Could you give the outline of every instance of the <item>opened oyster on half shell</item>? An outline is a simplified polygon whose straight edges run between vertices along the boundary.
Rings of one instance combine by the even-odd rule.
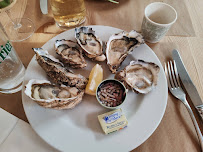
[[[125,84],[126,88],[130,88],[134,91],[138,92],[139,93],[145,94],[149,92],[157,85],[158,75],[158,74],[160,70],[159,66],[154,63],[150,62],[146,62],[142,60],[137,60],[135,61],[131,61],[129,65],[127,66],[122,70],[115,75],[115,79],[117,79],[124,83],[124,86]]]
[[[68,69],[57,59],[53,56],[49,54],[46,50],[44,50],[41,48],[33,48],[33,51],[34,49],[36,55],[36,59],[38,63],[44,70],[47,74],[55,83],[64,84],[70,86],[74,86],[78,88],[85,88],[85,87],[87,83],[87,79],[83,76],[82,75],[73,73],[74,72]]]
[[[49,81],[45,80],[37,80],[33,79],[29,81],[25,87],[25,94],[40,105],[41,106],[48,108],[61,109],[71,109],[73,108],[82,101],[82,98],[84,94],[84,90],[81,90],[75,87],[68,87],[64,85],[57,85],[53,84]]]
[[[123,61],[124,61],[128,54],[132,52],[134,48],[139,46],[144,43],[144,41],[142,35],[138,33],[134,30],[133,30],[130,32],[129,33],[124,31],[120,33],[112,35],[109,39],[107,43],[106,50],[107,63],[111,72],[115,74],[117,70],[120,66]]]
[[[62,62],[69,65],[70,67],[75,68],[83,68],[87,66],[87,64],[83,56],[81,47],[75,42],[74,41],[62,39],[63,40],[57,40],[55,41],[55,45],[56,53],[60,56],[60,60],[62,60]]]
[[[104,54],[103,53],[103,44],[101,40],[95,35],[95,31],[91,30],[93,29],[89,27],[78,27],[80,28],[75,28],[75,37],[79,45],[80,45],[84,52],[87,57],[94,60],[99,61],[104,61],[106,58]]]

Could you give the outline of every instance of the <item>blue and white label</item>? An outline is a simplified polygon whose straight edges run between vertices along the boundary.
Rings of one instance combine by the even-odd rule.
[[[110,115],[104,117],[104,121],[109,124],[110,123],[114,122],[120,118],[121,116],[121,112],[118,111]]]

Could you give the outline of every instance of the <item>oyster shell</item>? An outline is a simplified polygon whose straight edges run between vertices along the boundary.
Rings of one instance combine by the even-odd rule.
[[[74,87],[68,87],[64,85],[57,85],[53,84],[49,81],[45,80],[37,80],[33,79],[29,81],[25,87],[25,94],[40,105],[41,106],[48,108],[61,109],[69,109],[73,108],[82,101],[82,98],[84,94],[84,90],[79,90],[78,88]]]
[[[103,53],[103,45],[101,40],[95,35],[95,31],[91,30],[93,29],[89,27],[78,27],[80,28],[75,28],[75,37],[79,45],[80,45],[84,52],[86,56],[94,60],[100,61],[104,61],[106,58],[104,54]]]
[[[36,54],[36,59],[38,63],[44,70],[47,74],[55,83],[64,84],[70,86],[75,86],[78,88],[85,88],[85,87],[87,83],[87,79],[83,76],[79,74],[74,74],[73,71],[70,70],[64,67],[63,63],[62,63],[57,59],[51,55],[45,50],[44,50],[41,48],[33,48]]]
[[[124,68],[124,69],[117,73],[116,72],[115,78],[123,82],[126,87],[129,88],[133,89],[135,91],[140,93],[145,94],[151,91],[157,84],[158,74],[160,69],[159,66],[154,63],[150,62],[146,62],[142,60],[138,60],[134,61],[131,61],[129,65]]]
[[[124,31],[120,33],[112,35],[109,39],[107,43],[106,53],[107,61],[107,65],[108,65],[110,70],[112,73],[116,73],[117,70],[120,66],[123,61],[124,61],[128,54],[132,52],[134,48],[139,46],[143,43],[144,43],[143,37],[138,33],[134,30],[132,30],[132,31],[128,33]]]
[[[70,67],[75,68],[83,68],[87,66],[87,64],[83,56],[81,47],[75,42],[74,41],[62,39],[63,40],[56,40],[55,43],[56,53],[60,56],[60,60],[61,59],[63,63],[68,64]]]

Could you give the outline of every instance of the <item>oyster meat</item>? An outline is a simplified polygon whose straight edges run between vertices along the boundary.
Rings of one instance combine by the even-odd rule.
[[[64,84],[70,86],[74,86],[78,88],[85,88],[85,87],[87,83],[87,79],[83,76],[82,75],[73,73],[74,72],[66,68],[65,67],[60,61],[51,55],[45,50],[44,50],[41,48],[33,48],[36,54],[36,59],[38,63],[44,70],[47,74],[55,83]]]
[[[68,87],[64,85],[57,85],[53,84],[49,81],[45,80],[37,80],[33,79],[29,81],[25,87],[25,94],[40,105],[47,108],[62,109],[69,109],[73,108],[82,101],[82,98],[84,94],[84,90],[81,90],[75,87]]]
[[[79,45],[80,45],[84,52],[86,56],[94,60],[100,61],[104,61],[106,58],[104,54],[103,53],[103,44],[101,40],[95,35],[95,31],[91,30],[93,29],[89,27],[78,27],[80,28],[75,28],[75,37]]]
[[[134,48],[140,46],[144,41],[142,35],[138,33],[134,30],[132,30],[132,31],[128,33],[124,31],[120,33],[112,35],[109,39],[107,43],[106,49],[107,65],[108,65],[110,70],[112,73],[116,73],[117,70],[120,66],[123,61],[124,61],[128,54],[132,52]]]
[[[124,85],[128,88],[130,88],[139,93],[145,94],[151,91],[157,84],[158,74],[160,69],[159,66],[154,63],[150,62],[146,62],[142,60],[137,60],[135,61],[131,61],[129,65],[127,66],[122,70],[115,75],[115,79],[117,79],[124,83]]]
[[[60,56],[60,60],[64,63],[69,65],[70,67],[75,68],[83,68],[87,66],[87,64],[83,56],[81,47],[75,42],[74,41],[62,39],[63,40],[56,40],[55,43],[56,53]]]

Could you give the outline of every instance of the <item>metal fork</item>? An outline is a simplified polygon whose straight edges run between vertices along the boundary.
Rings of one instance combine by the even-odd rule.
[[[188,101],[186,99],[186,95],[181,87],[178,72],[176,66],[175,60],[174,62],[170,61],[166,64],[165,62],[165,72],[168,83],[168,87],[170,91],[177,99],[181,100],[183,104],[184,104],[188,111],[190,115],[196,130],[200,144],[202,152],[203,150],[203,137],[202,135],[199,127],[189,104],[188,105]]]

